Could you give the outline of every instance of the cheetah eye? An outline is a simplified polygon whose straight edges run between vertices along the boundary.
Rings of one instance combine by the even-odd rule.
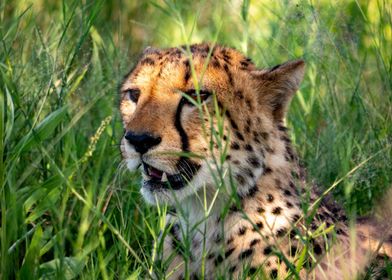
[[[183,97],[184,102],[187,104],[191,105],[195,105],[192,101],[198,102],[198,94],[200,97],[200,101],[201,103],[206,101],[211,95],[211,92],[204,90],[199,90],[199,92],[198,92],[195,90],[190,90],[184,93],[190,98]]]
[[[140,95],[140,90],[138,89],[129,89],[125,91],[124,92],[129,99],[134,102],[137,103],[138,100]]]

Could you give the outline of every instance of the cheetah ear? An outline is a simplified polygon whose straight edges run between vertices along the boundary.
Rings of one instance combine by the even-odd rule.
[[[291,61],[278,65],[269,69],[257,70],[251,72],[258,82],[259,102],[262,106],[266,106],[271,112],[276,121],[280,121],[284,118],[289,104],[293,95],[298,89],[304,75],[305,65],[304,60],[297,60]]]

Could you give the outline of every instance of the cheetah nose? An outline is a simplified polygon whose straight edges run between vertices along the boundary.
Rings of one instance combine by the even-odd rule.
[[[143,133],[137,134],[131,131],[127,131],[124,137],[130,144],[134,146],[135,150],[141,154],[145,154],[148,150],[157,145],[161,142],[161,137],[152,135],[147,133]]]

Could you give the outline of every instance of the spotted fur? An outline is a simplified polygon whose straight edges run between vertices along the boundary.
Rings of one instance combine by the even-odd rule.
[[[235,49],[207,44],[198,44],[185,47],[162,49],[147,48],[134,68],[125,78],[120,89],[121,98],[120,107],[125,133],[121,147],[123,156],[130,170],[142,165],[143,180],[141,192],[146,201],[153,204],[168,203],[177,208],[176,214],[169,214],[167,220],[167,229],[161,236],[164,249],[157,259],[166,265],[165,274],[171,279],[182,279],[189,276],[210,279],[229,273],[235,278],[244,275],[250,276],[261,271],[273,279],[296,274],[295,267],[288,264],[299,262],[299,253],[306,249],[305,268],[296,275],[301,278],[308,273],[318,279],[340,279],[345,272],[341,268],[349,258],[356,264],[346,273],[357,274],[375,251],[391,256],[390,242],[379,231],[376,239],[386,241],[377,247],[369,229],[376,230],[377,226],[365,221],[360,224],[363,228],[356,242],[351,239],[346,216],[338,205],[326,198],[321,199],[315,188],[306,183],[303,170],[300,166],[284,124],[284,120],[289,102],[297,90],[304,75],[305,63],[301,60],[292,61],[267,69],[258,69],[250,60]],[[219,129],[218,116],[223,118],[223,129]],[[308,211],[305,218],[303,208]]]

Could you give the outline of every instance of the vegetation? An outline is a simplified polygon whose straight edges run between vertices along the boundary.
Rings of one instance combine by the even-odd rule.
[[[138,53],[147,45],[162,47],[205,41],[217,42],[238,48],[249,56],[261,67],[268,67],[302,56],[307,64],[305,80],[293,101],[288,118],[293,140],[311,178],[326,190],[331,188],[336,197],[353,216],[369,213],[392,182],[392,8],[388,0],[357,1],[249,1],[183,1],[155,0],[149,1],[5,0],[0,3],[0,279],[97,279],[133,279],[144,276],[153,269],[151,253],[152,243],[162,226],[164,210],[146,205],[139,195],[139,174],[128,172],[121,162],[118,144],[123,132],[117,108],[118,97],[117,88],[122,78],[136,61]]]

